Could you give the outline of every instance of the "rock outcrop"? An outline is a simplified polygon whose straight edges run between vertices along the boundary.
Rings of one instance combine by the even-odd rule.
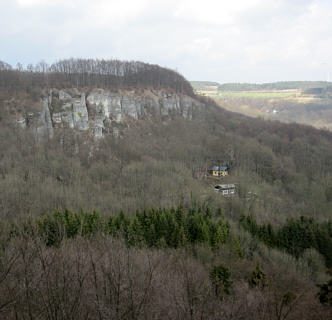
[[[41,135],[48,134],[51,139],[54,136],[53,123],[49,106],[52,105],[52,94],[49,95],[49,96],[43,99],[43,104],[42,102],[43,107],[42,111],[40,115],[40,126],[38,126],[37,131],[39,135]]]
[[[85,97],[85,93],[82,93],[81,96],[80,100],[75,100],[72,104],[72,112],[74,124],[74,127],[81,131],[84,131],[89,129],[89,118]]]
[[[76,129],[79,131],[90,131],[97,139],[102,137],[107,132],[119,135],[119,125],[126,122],[129,118],[137,120],[153,117],[163,119],[166,117],[181,116],[190,120],[202,104],[189,96],[181,95],[160,90],[160,91],[145,90],[138,94],[134,91],[125,91],[115,92],[99,89],[94,89],[88,92],[80,92],[76,89],[60,90],[49,90],[48,96],[43,99],[42,110],[40,114],[37,132],[41,134],[47,133],[52,138],[55,129],[60,128],[65,128]],[[20,119],[22,128],[25,124],[24,119]]]

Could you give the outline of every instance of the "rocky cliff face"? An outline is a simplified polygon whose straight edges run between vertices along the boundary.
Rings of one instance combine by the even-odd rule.
[[[81,92],[76,89],[60,90],[54,90],[49,91],[43,101],[42,106],[42,110],[38,116],[37,132],[41,134],[47,133],[52,138],[55,129],[60,128],[68,128],[91,132],[96,139],[101,138],[106,133],[118,134],[121,123],[125,123],[128,118],[138,120],[152,117],[162,119],[166,117],[176,116],[181,116],[187,119],[191,119],[197,110],[202,106],[199,102],[192,98],[184,95],[172,94],[165,91],[158,91],[146,90],[139,93],[139,94],[134,91],[125,91],[115,92],[97,89],[87,92]],[[26,127],[29,119],[21,118],[16,121],[22,127]]]

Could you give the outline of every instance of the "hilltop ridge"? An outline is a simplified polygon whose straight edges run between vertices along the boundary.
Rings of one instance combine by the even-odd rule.
[[[20,65],[15,69],[7,63],[0,61],[0,87],[2,91],[7,90],[15,91],[21,89],[26,89],[30,87],[51,88],[56,88],[61,89],[71,87],[81,88],[92,87],[113,89],[122,88],[146,88],[163,89],[168,88],[178,93],[182,93],[190,96],[194,95],[193,90],[189,82],[181,75],[175,71],[155,65],[136,61],[104,60],[105,59],[74,59],[73,58],[59,61],[49,65],[44,62],[39,63],[35,65],[29,64],[25,69]]]

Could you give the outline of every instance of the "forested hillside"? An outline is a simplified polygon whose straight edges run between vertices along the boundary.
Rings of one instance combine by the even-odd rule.
[[[247,117],[224,110],[209,98],[195,95],[191,86],[182,76],[171,70],[136,62],[73,59],[61,61],[50,66],[41,64],[24,69],[14,69],[4,62],[0,65],[0,318],[11,319],[245,319],[327,319],[332,315],[328,270],[332,265],[332,132],[297,124],[286,124]],[[157,117],[150,113],[143,118],[126,117],[118,123],[119,135],[106,134],[98,141],[86,131],[54,126],[54,137],[39,135],[32,123],[24,129],[18,125],[15,116],[26,113],[28,118],[32,104],[37,114],[41,100],[50,89],[92,92],[101,89],[112,92],[133,91],[138,96],[145,90],[194,99],[200,107],[193,117],[187,118],[175,113]],[[236,183],[236,195],[227,198],[214,191],[214,186],[221,183]],[[214,178],[206,176],[211,165],[226,165],[230,168],[228,177]]]

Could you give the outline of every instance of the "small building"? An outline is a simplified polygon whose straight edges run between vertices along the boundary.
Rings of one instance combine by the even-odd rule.
[[[222,177],[227,176],[229,171],[229,167],[227,166],[214,166],[209,170],[209,174],[215,177]]]
[[[236,192],[236,188],[235,184],[219,184],[214,187],[214,189],[216,192],[220,192],[225,196],[231,196],[235,194]]]

